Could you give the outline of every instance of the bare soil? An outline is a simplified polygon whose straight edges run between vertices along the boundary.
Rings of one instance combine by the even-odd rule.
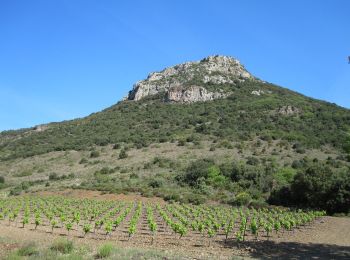
[[[156,197],[152,197],[148,198],[137,194],[115,194],[105,193],[98,191],[89,190],[69,189],[63,189],[65,190],[51,191],[41,191],[33,193],[36,195],[43,196],[56,196],[56,195],[73,198],[84,198],[100,200],[110,200],[131,201],[153,202],[155,203],[165,203],[165,201],[161,198]]]
[[[248,236],[247,241],[238,244],[232,236],[225,244],[223,235],[219,235],[214,239],[210,240],[200,235],[193,234],[185,237],[180,240],[174,236],[168,228],[159,221],[159,231],[152,243],[145,219],[141,219],[138,228],[139,232],[135,236],[130,239],[127,234],[127,227],[122,226],[110,236],[106,236],[102,231],[95,234],[90,234],[84,237],[78,232],[71,232],[69,238],[74,240],[75,243],[88,246],[94,251],[99,246],[107,241],[112,242],[117,246],[125,248],[131,248],[154,249],[171,253],[180,253],[186,256],[190,259],[230,259],[234,256],[240,256],[249,258],[268,259],[350,259],[350,218],[323,217],[311,225],[277,235],[275,233],[270,239],[261,235],[257,241],[255,238]],[[42,226],[35,231],[33,225],[23,228],[20,223],[10,225],[6,220],[0,223],[0,258],[10,251],[17,248],[23,243],[33,241],[40,245],[49,245],[58,237],[67,237],[65,230],[55,229],[52,235],[50,226]]]
[[[181,239],[174,235],[158,213],[154,213],[158,227],[158,231],[152,242],[152,235],[148,229],[146,214],[144,211],[137,227],[138,232],[130,239],[127,232],[130,214],[118,229],[106,236],[102,229],[83,237],[80,228],[73,228],[68,237],[78,244],[86,245],[94,251],[102,244],[107,241],[112,242],[118,247],[129,248],[154,249],[171,253],[179,253],[186,256],[190,259],[230,259],[234,256],[263,259],[350,259],[350,218],[330,217],[320,218],[310,225],[298,228],[291,232],[275,233],[269,238],[261,234],[258,240],[248,234],[245,242],[237,243],[233,233],[225,243],[225,234],[217,234],[213,240],[203,236],[199,233],[192,232]],[[48,246],[59,237],[67,237],[67,231],[63,228],[55,228],[52,234],[49,223],[39,226],[35,231],[33,223],[22,229],[20,223],[10,223],[6,221],[0,221],[0,258],[24,243],[34,241],[38,244]],[[105,194],[97,191],[75,190],[50,191],[44,191],[35,194],[43,196],[59,195],[68,197],[131,201],[140,200],[144,202],[150,202],[165,203],[161,198],[146,198],[139,195]]]

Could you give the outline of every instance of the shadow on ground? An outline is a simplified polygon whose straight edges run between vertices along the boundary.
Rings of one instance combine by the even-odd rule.
[[[263,241],[250,241],[242,242],[238,244],[235,240],[228,240],[225,244],[226,247],[246,249],[250,250],[250,257],[262,259],[330,259],[350,259],[350,246],[344,246],[321,244],[308,244],[293,242],[285,242]]]

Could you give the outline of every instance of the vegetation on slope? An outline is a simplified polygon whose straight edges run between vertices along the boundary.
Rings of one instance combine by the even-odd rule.
[[[271,84],[255,81],[246,81],[226,86],[210,86],[221,89],[228,88],[233,92],[228,98],[188,104],[170,103],[164,102],[163,93],[137,101],[123,101],[101,112],[93,114],[85,118],[47,125],[41,129],[25,129],[0,133],[0,159],[9,161],[55,151],[89,151],[89,158],[79,158],[81,165],[99,164],[99,147],[114,143],[114,149],[119,150],[115,160],[129,160],[129,149],[140,149],[156,143],[176,143],[187,148],[188,143],[200,147],[202,143],[210,144],[211,158],[203,158],[181,162],[176,158],[169,160],[155,157],[153,161],[145,163],[142,168],[128,170],[107,165],[91,174],[74,187],[112,192],[139,192],[146,196],[159,196],[169,200],[194,203],[201,203],[208,199],[239,205],[265,204],[267,202],[291,206],[321,208],[331,213],[350,211],[349,178],[350,144],[349,132],[350,114],[348,110],[326,102],[315,100]],[[61,177],[45,179],[28,180],[18,183],[11,190],[11,194],[17,194],[35,185],[49,185],[53,182],[76,179],[74,175],[65,173]],[[262,151],[250,153],[239,158],[233,158],[226,153],[231,159],[222,161],[216,154],[217,147],[234,148],[241,154],[246,141],[252,143]],[[306,157],[297,159],[295,154],[304,154],[312,149],[329,149],[336,151],[336,155],[324,161]],[[265,154],[277,155],[282,152],[283,147],[292,153],[284,155],[294,158],[293,163],[280,156],[280,163]],[[158,167],[165,171],[140,177],[140,172]],[[277,145],[281,149],[266,149],[264,143]],[[25,179],[28,173],[18,172],[17,177]],[[8,184],[0,183],[2,188],[6,188]],[[252,91],[259,91],[260,95],[253,94]],[[286,114],[288,107],[293,109]],[[122,176],[126,171],[129,176]]]
[[[327,144],[340,150],[344,145],[350,124],[350,114],[348,110],[326,102],[314,100],[285,89],[270,84],[253,81],[239,84],[235,88],[234,94],[226,99],[221,99],[208,102],[201,102],[189,104],[171,104],[163,102],[161,95],[150,97],[138,102],[132,101],[123,101],[101,112],[93,114],[85,118],[59,123],[49,124],[47,129],[43,131],[36,131],[32,129],[16,131],[5,131],[0,134],[0,159],[7,159],[32,156],[53,151],[70,150],[84,150],[96,145],[102,146],[113,143],[124,143],[133,144],[137,147],[143,147],[153,143],[172,141],[182,141],[188,138],[195,138],[201,140],[223,141],[221,140],[236,141],[252,140],[258,137],[264,140],[281,139],[296,145],[301,149],[308,148],[318,148]],[[301,112],[291,115],[280,114],[278,110],[288,105],[296,108]],[[250,93],[259,89],[266,92],[259,96]]]

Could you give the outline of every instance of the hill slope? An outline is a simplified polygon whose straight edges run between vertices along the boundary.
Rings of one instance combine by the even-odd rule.
[[[54,151],[75,149],[79,150],[86,149],[93,145],[105,145],[109,143],[133,143],[144,146],[150,143],[185,139],[194,135],[201,140],[219,140],[226,139],[230,141],[249,140],[257,138],[267,139],[282,139],[293,144],[297,143],[303,146],[318,148],[324,145],[328,145],[340,150],[345,141],[350,124],[350,111],[329,103],[309,98],[289,90],[256,79],[243,68],[237,60],[223,56],[213,56],[198,62],[182,64],[151,75],[146,80],[137,83],[129,95],[129,100],[123,101],[101,112],[93,114],[85,118],[15,131],[5,131],[0,134],[0,159],[23,157]],[[194,88],[203,88],[204,92]]]
[[[90,189],[116,193],[136,192],[144,196],[155,196],[184,202],[199,203],[209,200],[238,205],[274,203],[292,206],[322,208],[330,212],[350,212],[350,142],[349,138],[350,120],[350,111],[330,103],[310,98],[284,88],[263,81],[253,76],[234,58],[223,56],[211,56],[200,61],[181,64],[149,75],[147,79],[136,83],[126,99],[109,108],[84,118],[0,133],[0,188],[11,194],[18,194],[24,190],[29,191],[66,188]]]

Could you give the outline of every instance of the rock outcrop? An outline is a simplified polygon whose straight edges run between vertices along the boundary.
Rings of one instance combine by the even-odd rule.
[[[302,111],[299,108],[289,105],[285,106],[284,106],[278,109],[278,113],[282,115],[286,115],[287,116],[299,114]]]
[[[224,97],[228,95],[230,91],[223,91],[221,88],[213,89],[207,86],[233,85],[249,79],[255,79],[241,64],[238,60],[228,56],[210,56],[200,61],[192,62],[188,62],[164,69],[163,71],[151,73],[146,79],[138,82],[134,85],[128,96],[128,100],[140,100],[148,96],[163,93],[165,94],[165,101],[172,102],[186,102],[186,103],[211,100]]]
[[[189,103],[193,102],[206,101],[212,100],[225,97],[226,95],[225,93],[215,92],[211,92],[206,89],[202,87],[196,86],[192,86],[184,88],[180,86],[176,87],[173,87],[168,90],[166,94],[166,101],[171,102]]]
[[[40,125],[38,125],[34,127],[34,131],[37,132],[42,132],[48,129],[50,127],[48,125],[44,124]]]

